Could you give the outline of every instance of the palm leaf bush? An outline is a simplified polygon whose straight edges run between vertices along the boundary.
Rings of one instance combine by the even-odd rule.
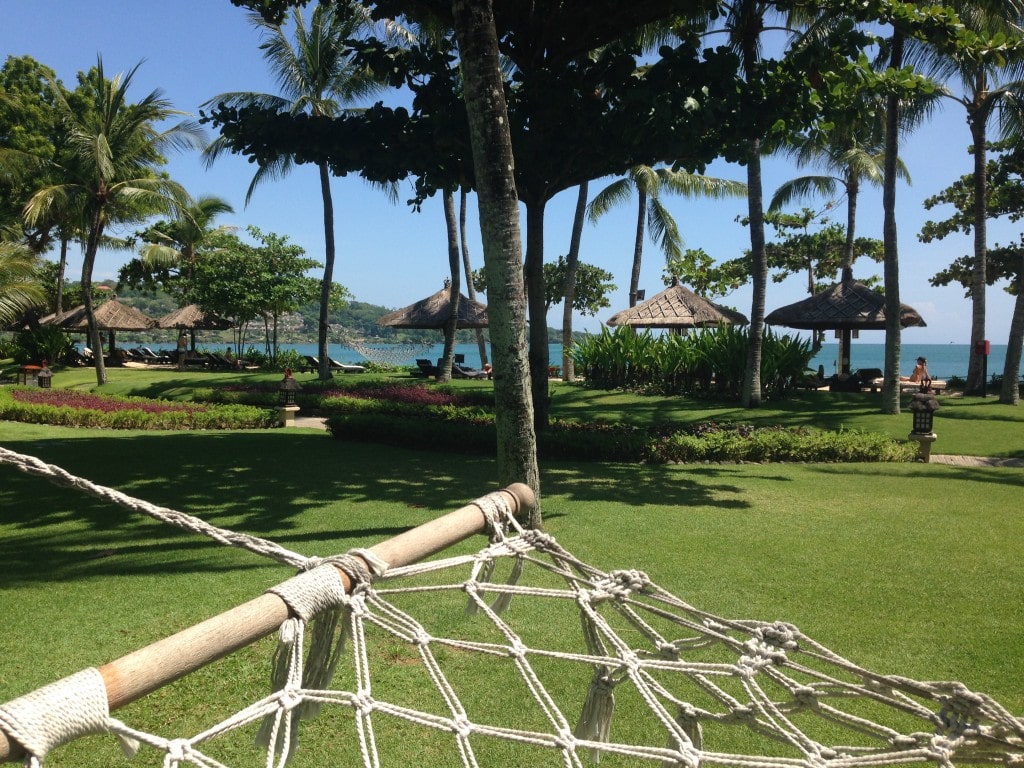
[[[589,386],[606,389],[626,389],[692,396],[711,395],[738,398],[746,366],[748,339],[747,329],[735,326],[721,325],[714,328],[702,329],[688,335],[670,334],[655,336],[649,331],[638,332],[628,327],[620,327],[613,330],[604,327],[599,334],[589,334],[574,343],[572,351],[577,370],[581,372]],[[769,328],[765,338],[762,355],[762,380],[765,397],[781,397],[790,392],[805,374],[813,353],[809,342],[800,338],[774,334]]]

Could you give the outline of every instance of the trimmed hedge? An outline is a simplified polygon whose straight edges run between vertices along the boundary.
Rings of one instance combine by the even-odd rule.
[[[539,456],[543,459],[561,459],[575,461],[610,461],[632,463],[755,462],[890,462],[913,461],[918,447],[879,434],[850,431],[831,432],[809,428],[757,428],[747,425],[702,424],[693,429],[666,427],[647,429],[629,426],[553,421],[549,429],[537,435]],[[456,406],[427,406],[340,397],[329,402],[333,414],[325,422],[333,438],[386,444],[419,449],[472,454],[492,454],[497,440],[493,414]]]
[[[60,389],[42,389],[30,387],[5,387],[0,390],[0,419],[61,426],[119,429],[167,430],[271,428],[279,425],[276,413],[265,409],[241,405],[200,405],[142,398],[99,395]]]

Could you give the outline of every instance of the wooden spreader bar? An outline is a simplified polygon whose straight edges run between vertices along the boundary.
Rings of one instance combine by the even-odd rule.
[[[289,608],[279,596],[268,592],[252,600],[99,667],[106,688],[109,710],[113,711],[276,631],[290,615]],[[485,530],[487,521],[478,505],[471,504],[370,547],[371,552],[392,567],[410,565]],[[518,517],[535,505],[535,497],[530,487],[520,482],[498,491],[507,496],[513,513]],[[0,731],[0,762],[24,758],[24,749]],[[346,591],[352,587],[349,577],[341,572]]]

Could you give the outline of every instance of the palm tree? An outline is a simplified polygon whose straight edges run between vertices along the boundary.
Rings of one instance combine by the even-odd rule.
[[[911,41],[908,45],[907,59],[941,80],[960,80],[962,95],[956,95],[947,90],[944,94],[965,108],[971,135],[974,170],[974,203],[973,240],[974,262],[970,292],[972,307],[971,338],[972,351],[985,337],[987,270],[987,214],[988,197],[987,162],[988,122],[999,106],[1009,100],[1015,101],[1024,86],[1024,57],[1011,48],[1011,52],[993,56],[990,51],[963,49],[953,54]],[[965,26],[989,39],[1008,36],[1019,37],[1024,15],[1017,3],[1000,3],[997,11],[972,3],[957,2],[953,4]],[[981,356],[972,354],[969,361],[965,387],[966,392],[981,391],[983,371]],[[995,84],[1000,78],[1012,80],[1000,86]]]
[[[38,280],[39,260],[28,246],[10,241],[0,241],[0,327],[16,321],[27,310],[40,306],[46,301],[45,294]]]
[[[307,26],[301,10],[294,9],[291,16],[295,38],[293,46],[281,25],[268,23],[257,13],[249,14],[250,22],[265,33],[266,39],[261,45],[264,57],[277,80],[282,95],[247,92],[222,93],[202,106],[224,105],[238,108],[255,107],[293,114],[307,114],[320,117],[336,117],[342,113],[342,106],[377,92],[381,87],[371,73],[355,64],[346,40],[374,28],[369,13],[360,3],[318,3]],[[318,165],[323,208],[325,247],[324,271],[321,289],[318,325],[319,378],[326,380],[331,378],[328,344],[329,334],[329,309],[336,254],[334,230],[334,211],[328,162],[322,160]],[[281,155],[271,162],[261,164],[252,179],[246,194],[247,205],[259,183],[285,177],[293,167],[293,156]],[[205,153],[209,164],[230,147],[221,137],[213,142]],[[396,193],[391,188],[390,194],[393,200]]]
[[[180,184],[154,171],[164,160],[163,152],[172,149],[202,146],[202,134],[195,121],[184,121],[162,131],[156,128],[160,123],[182,113],[172,108],[159,91],[153,91],[137,103],[129,103],[127,93],[139,64],[126,74],[106,80],[102,60],[98,57],[97,66],[85,79],[83,86],[89,93],[89,108],[77,111],[53,82],[54,98],[67,132],[69,162],[62,167],[63,180],[35,193],[26,205],[25,218],[30,226],[55,210],[82,210],[86,239],[82,268],[81,289],[89,326],[91,344],[96,351],[102,349],[92,301],[92,274],[98,250],[108,226],[120,222],[139,221],[155,213],[174,212],[190,201]],[[107,383],[102,354],[96,354],[97,385]]]
[[[628,201],[636,189],[638,201],[636,232],[629,295],[629,307],[636,306],[645,230],[649,230],[661,248],[667,261],[680,256],[683,243],[676,222],[660,200],[662,192],[690,197],[702,196],[716,199],[732,196],[743,196],[747,186],[740,182],[709,177],[668,168],[655,168],[641,165],[630,169],[628,175],[614,182],[598,193],[588,206],[588,217],[593,223],[615,206]]]
[[[826,144],[806,139],[785,148],[781,151],[794,157],[798,167],[817,165],[833,174],[799,176],[785,182],[776,189],[769,205],[769,211],[779,211],[785,205],[816,195],[829,198],[831,206],[845,195],[847,204],[846,236],[843,253],[842,268],[843,279],[850,278],[855,253],[857,204],[860,190],[864,182],[881,188],[884,176],[884,155],[881,128],[877,125],[866,132],[855,129],[831,134]],[[896,168],[899,177],[910,183],[910,175],[902,161],[898,159]]]
[[[234,209],[227,201],[216,196],[204,196],[196,199],[194,203],[180,210],[178,216],[171,221],[159,223],[148,230],[142,237],[151,241],[141,247],[140,254],[143,262],[151,266],[169,266],[184,270],[186,279],[184,304],[188,304],[187,298],[194,272],[195,262],[198,251],[211,233],[231,229],[227,227],[213,227],[213,220],[222,213],[233,213]]]

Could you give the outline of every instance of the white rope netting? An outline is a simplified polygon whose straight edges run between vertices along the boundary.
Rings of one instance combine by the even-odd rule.
[[[427,354],[434,345],[426,342],[397,344],[385,343],[370,343],[352,336],[342,326],[331,326],[343,345],[362,355],[368,360],[379,363],[395,366],[403,365],[409,361]]]
[[[83,725],[65,726],[58,736],[40,735],[25,723],[44,712],[69,710],[69,700],[96,703],[97,695],[70,695],[56,683],[42,704],[31,696],[0,706],[0,728],[29,749],[33,762],[75,732],[110,731],[127,744],[153,747],[165,766],[194,765],[212,768],[237,764],[240,754],[267,766],[301,765],[327,744],[333,764],[371,766],[585,765],[736,766],[743,768],[844,768],[925,763],[944,767],[971,764],[1024,765],[1024,723],[990,697],[953,682],[925,682],[872,672],[840,657],[787,623],[723,619],[689,605],[636,570],[602,571],[576,558],[550,536],[507,520],[491,527],[490,544],[477,552],[389,569],[372,558],[341,558],[341,567],[356,586],[346,595],[333,566],[321,565],[288,582],[280,593],[296,614],[281,625],[270,693],[190,735],[161,736],[100,711],[77,716]],[[476,502],[492,521],[507,513],[497,493]],[[97,684],[86,671],[86,688]],[[258,757],[253,742],[266,750]]]

